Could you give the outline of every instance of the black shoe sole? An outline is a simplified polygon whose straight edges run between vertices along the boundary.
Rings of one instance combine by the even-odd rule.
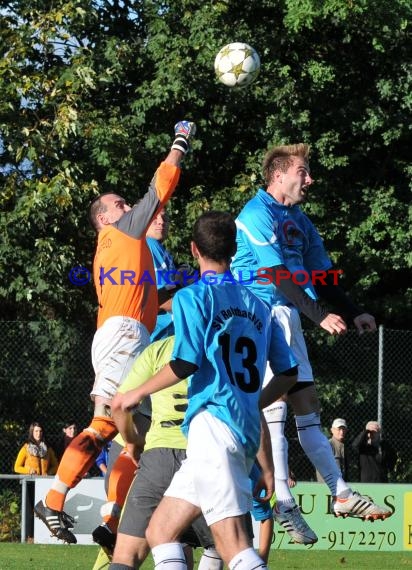
[[[109,533],[100,533],[100,527],[97,527],[92,533],[93,541],[97,544],[105,551],[107,555],[112,556],[114,550],[116,539],[116,534],[109,535]],[[110,541],[106,540],[110,537]]]
[[[48,529],[52,536],[54,536],[60,540],[64,541],[65,543],[72,544],[76,544],[77,540],[73,533],[72,533],[66,529],[59,528],[57,529],[52,529],[50,528],[46,518],[42,513],[37,510],[37,504],[34,508],[34,512],[37,517],[43,522]]]

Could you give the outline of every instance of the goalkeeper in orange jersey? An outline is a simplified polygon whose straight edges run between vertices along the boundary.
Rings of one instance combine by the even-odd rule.
[[[111,400],[128,373],[135,359],[150,342],[150,335],[155,325],[158,311],[158,298],[152,257],[146,242],[146,230],[157,212],[167,203],[178,183],[181,163],[189,147],[189,140],[196,130],[193,122],[181,121],[175,125],[174,140],[168,155],[158,168],[144,197],[131,208],[125,199],[115,193],[105,193],[94,199],[90,207],[90,220],[98,235],[93,273],[99,305],[96,331],[92,346],[92,360],[95,373],[95,381],[91,394],[94,404],[94,415],[90,425],[76,437],[65,451],[51,488],[44,499],[35,504],[35,513],[46,525],[55,537],[69,543],[77,543],[76,538],[72,532],[72,520],[63,510],[66,496],[69,490],[76,486],[95,461],[103,446],[117,434],[117,429],[111,415]],[[140,409],[141,423],[144,424],[145,415],[150,413],[143,403]],[[121,465],[115,465],[113,469],[122,469]],[[120,462],[125,455],[119,455]]]

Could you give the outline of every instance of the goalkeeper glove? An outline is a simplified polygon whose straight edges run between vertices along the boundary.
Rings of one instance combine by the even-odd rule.
[[[189,139],[195,135],[196,130],[196,126],[194,122],[184,120],[177,123],[174,128],[175,138],[171,148],[176,149],[180,151],[185,155],[189,148]]]

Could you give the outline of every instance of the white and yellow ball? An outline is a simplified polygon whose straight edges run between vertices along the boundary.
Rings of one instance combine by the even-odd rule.
[[[258,75],[260,70],[260,59],[258,54],[255,49],[246,43],[242,42],[236,42],[225,45],[218,53],[215,59],[214,66],[217,77],[224,85],[231,87],[244,87],[252,83]]]

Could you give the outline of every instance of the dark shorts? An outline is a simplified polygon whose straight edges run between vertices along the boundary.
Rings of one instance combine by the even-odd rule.
[[[113,439],[110,447],[108,459],[107,469],[104,480],[105,491],[107,496],[108,490],[108,486],[109,478],[115,462],[123,449],[123,446]]]
[[[155,448],[144,452],[140,459],[138,472],[131,485],[121,516],[118,532],[135,537],[143,538],[151,517],[154,511],[163,497],[164,492],[168,488],[175,473],[179,469],[182,462],[186,457],[186,451],[166,448]],[[211,533],[203,516],[199,516],[189,529],[182,535],[181,540],[194,547],[198,546],[209,547],[214,545]]]

